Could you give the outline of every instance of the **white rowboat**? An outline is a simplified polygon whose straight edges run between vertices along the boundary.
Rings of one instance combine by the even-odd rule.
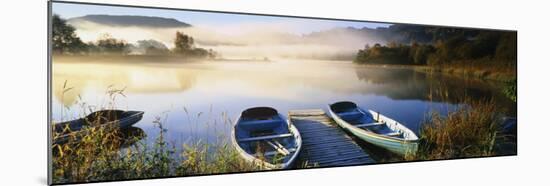
[[[385,149],[394,153],[401,155],[414,155],[418,148],[418,137],[408,128],[396,121],[371,110],[366,111],[360,108],[353,102],[339,102],[329,105],[329,113],[339,126],[348,131],[357,137],[369,143]]]

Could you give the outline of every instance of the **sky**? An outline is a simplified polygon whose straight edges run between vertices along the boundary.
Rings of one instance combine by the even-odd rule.
[[[190,11],[160,9],[110,6],[96,5],[64,3],[53,2],[53,14],[57,14],[66,19],[93,14],[124,15],[131,15],[152,16],[169,18],[173,18],[178,20],[195,26],[210,27],[222,27],[237,24],[253,24],[257,23],[268,24],[285,24],[288,32],[296,34],[305,34],[317,31],[329,29],[336,27],[350,27],[361,28],[366,27],[370,28],[387,27],[392,24],[365,22],[312,19],[294,18],[268,16],[264,16],[237,14]]]

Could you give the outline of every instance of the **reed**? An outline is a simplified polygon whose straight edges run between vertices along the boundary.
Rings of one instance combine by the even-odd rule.
[[[505,136],[503,135],[500,123],[502,117],[494,100],[485,100],[478,101],[468,100],[456,110],[445,114],[441,114],[437,112],[432,112],[423,124],[420,133],[420,143],[416,156],[407,155],[406,160],[425,160],[446,159],[489,156],[493,156],[498,154],[496,148]]]
[[[215,144],[203,143],[199,141],[182,147],[183,151],[179,154],[177,148],[165,139],[165,134],[167,130],[164,126],[167,116],[158,116],[152,122],[158,130],[158,134],[152,145],[142,141],[143,136],[126,136],[123,129],[108,127],[94,127],[86,128],[84,133],[77,135],[69,135],[68,142],[61,144],[52,144],[53,183],[67,183],[117,180],[196,175],[261,170],[257,165],[242,160],[239,155],[224,139]],[[107,100],[98,109],[109,109],[116,108],[116,97],[124,94],[122,89],[115,89],[110,86],[106,93]],[[87,112],[93,110],[86,104],[78,104],[84,107],[79,115],[85,116]],[[52,127],[54,139],[60,136]],[[195,126],[196,131],[200,124],[192,124],[188,126]],[[63,89],[70,91],[65,82]],[[223,116],[222,121],[230,121]],[[197,138],[197,134],[192,136]]]
[[[466,78],[474,78],[492,80],[504,82],[509,81],[515,81],[517,74],[517,68],[516,61],[502,61],[494,60],[486,58],[474,60],[463,60],[455,61],[451,63],[439,65],[426,66],[417,69],[422,70],[429,72],[432,72],[448,74]]]

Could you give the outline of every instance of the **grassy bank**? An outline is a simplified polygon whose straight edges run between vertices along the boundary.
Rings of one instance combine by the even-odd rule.
[[[163,128],[159,128],[159,135],[154,144],[149,145],[139,141],[121,150],[127,139],[118,138],[119,129],[99,128],[88,133],[79,142],[53,146],[53,183],[64,183],[98,181],[133,179],[179,176],[197,175],[249,171],[258,170],[262,168],[240,159],[239,155],[228,143],[222,142],[213,146],[205,143],[198,143],[184,146],[181,154],[176,154],[176,148],[162,138],[162,132]]]
[[[132,135],[117,127],[85,127],[80,134],[71,133],[65,143],[52,145],[52,161],[53,183],[66,183],[100,181],[135,179],[197,175],[236,172],[245,172],[263,169],[253,163],[244,161],[235,149],[231,146],[227,140],[219,140],[215,143],[211,143],[198,141],[186,144],[178,148],[164,138],[167,129],[163,127],[165,120],[159,116],[151,123],[158,128],[158,134],[153,143],[149,144],[145,142],[143,134]],[[115,102],[118,96],[124,96],[123,89],[115,89],[110,86],[106,92],[107,98],[104,105],[98,106],[99,110],[116,108]],[[89,106],[80,100],[78,104],[82,106],[81,116],[85,116],[91,111]],[[63,93],[69,92],[72,88],[65,83],[63,87]],[[54,140],[60,136],[51,126]],[[189,126],[198,126],[202,124],[197,123]]]
[[[429,65],[417,67],[415,69],[431,73],[441,73],[463,77],[468,78],[477,78],[482,79],[499,81],[503,82],[515,80],[517,76],[516,67],[514,66],[507,66],[502,64],[511,64],[513,63],[508,63],[492,61],[487,59],[480,59],[482,60],[466,61],[457,61],[451,64],[429,66]]]
[[[435,112],[429,115],[420,131],[420,144],[416,156],[412,156],[406,157],[406,160],[431,160],[460,158],[490,156],[499,155],[505,153],[499,147],[512,144],[515,147],[515,141],[509,141],[509,134],[505,134],[501,126],[502,116],[494,101],[466,101],[467,104],[461,106],[455,111],[445,115]]]
[[[420,72],[433,73],[442,73],[442,74],[455,76],[463,78],[474,78],[484,80],[489,80],[502,82],[506,82],[515,81],[517,77],[516,67],[511,67],[503,66],[498,64],[492,65],[494,63],[489,61],[482,65],[477,65],[477,63],[463,62],[457,62],[456,64],[448,65],[420,65],[388,64],[361,64],[361,65],[380,68],[412,69]]]

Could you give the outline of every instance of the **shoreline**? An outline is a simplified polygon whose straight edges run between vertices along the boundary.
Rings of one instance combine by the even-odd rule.
[[[447,66],[449,67],[437,67],[425,65],[406,65],[398,64],[400,65],[390,64],[357,64],[360,66],[372,67],[377,68],[400,69],[410,69],[421,72],[428,73],[440,73],[445,75],[449,75],[457,77],[468,78],[466,79],[473,78],[481,80],[486,80],[500,82],[504,82],[515,81],[517,77],[517,73],[503,72],[493,71],[487,68],[483,69],[478,69],[459,67]]]
[[[177,55],[64,55],[54,54],[52,57],[52,61],[70,62],[96,62],[100,61],[114,63],[128,63],[125,61],[132,61],[132,63],[149,64],[153,61],[162,61],[165,63],[187,63],[205,61],[219,62],[220,61],[249,62],[274,62],[270,59],[242,59],[220,58],[206,58],[188,57]],[[517,69],[514,73],[509,70],[495,70],[494,68],[486,67],[474,67],[452,66],[439,66],[395,64],[363,64],[353,63],[360,66],[379,68],[400,69],[410,69],[421,72],[428,73],[440,73],[442,74],[465,78],[471,78],[501,82],[506,82],[515,81],[517,77]]]
[[[75,62],[96,62],[100,61],[116,63],[128,63],[125,61],[132,61],[132,63],[150,63],[153,61],[161,61],[169,63],[180,62],[184,63],[201,61],[204,60],[208,60],[205,58],[188,57],[176,55],[52,55],[52,61]]]

